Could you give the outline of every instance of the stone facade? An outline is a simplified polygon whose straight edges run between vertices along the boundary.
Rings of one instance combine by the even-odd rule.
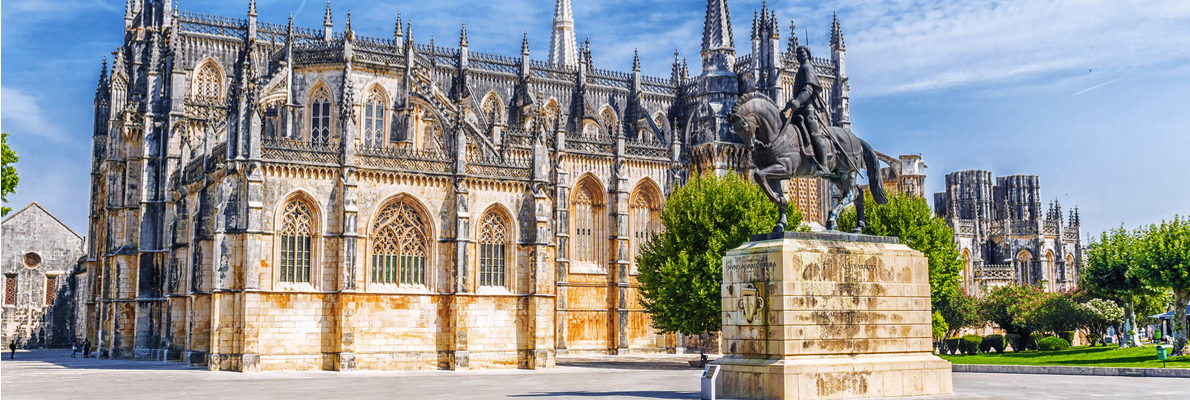
[[[76,283],[85,280],[85,276],[75,276],[84,254],[84,239],[35,202],[10,215],[0,223],[0,237],[2,237],[0,267],[4,276],[1,341],[5,346],[15,341],[21,347],[66,346],[76,339],[75,330],[78,320],[76,305],[81,296]]]
[[[1039,285],[1048,291],[1064,291],[1076,287],[1083,262],[1083,249],[1080,233],[1080,218],[1077,206],[1063,219],[1061,204],[1056,200],[1051,202],[1043,213],[1039,177],[1032,175],[1013,175],[993,179],[991,172],[979,170],[956,171],[946,175],[946,191],[934,194],[934,207],[937,215],[946,220],[955,233],[955,240],[963,259],[963,288],[970,295],[980,295],[990,287],[1013,283]]]
[[[691,77],[685,61],[676,55],[669,78],[642,76],[637,58],[630,73],[595,68],[590,42],[575,43],[569,0],[557,2],[549,62],[531,59],[526,36],[519,55],[506,56],[469,51],[466,27],[460,29],[457,48],[415,41],[413,27],[397,17],[392,37],[364,37],[351,30],[350,14],[337,32],[329,5],[321,30],[259,22],[254,0],[243,20],[180,12],[170,2],[135,0],[126,8],[124,41],[110,70],[104,66],[95,98],[94,152],[85,332],[105,357],[183,360],[221,370],[550,367],[559,351],[611,352],[674,351],[682,337],[655,333],[637,301],[634,250],[657,230],[666,195],[692,173],[743,173],[749,160],[726,118],[735,98],[747,91],[762,91],[782,102],[794,80],[796,36],[789,35],[783,52],[776,13],[761,9],[754,24],[751,54],[736,58],[726,0],[708,0],[700,76]],[[842,33],[837,20],[832,30],[831,59],[813,59],[832,105],[827,122],[849,124]],[[822,221],[830,191],[821,180],[791,182],[799,209],[812,221]]]

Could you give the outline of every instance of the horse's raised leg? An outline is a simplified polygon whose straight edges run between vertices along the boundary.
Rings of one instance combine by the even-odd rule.
[[[777,224],[774,228],[774,233],[781,233],[788,225],[787,217],[788,199],[784,194],[781,184],[782,179],[778,178],[769,178],[767,184],[771,187],[773,187],[778,199],[776,203],[778,207],[779,215],[779,219]]]

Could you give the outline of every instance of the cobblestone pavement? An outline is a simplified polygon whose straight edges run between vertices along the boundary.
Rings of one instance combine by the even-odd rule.
[[[246,398],[322,399],[327,398],[372,399],[682,399],[698,398],[698,370],[680,367],[688,360],[696,360],[698,355],[564,356],[559,359],[559,367],[542,371],[511,370],[481,371],[431,371],[281,372],[257,373],[211,372],[174,363],[98,359],[70,358],[68,350],[17,351],[16,360],[9,360],[6,352],[0,367],[0,395],[5,399],[117,398],[122,399],[201,398],[231,399]],[[1190,399],[1190,379],[956,373],[955,378],[956,395],[921,398],[935,400],[970,399],[1145,399]]]

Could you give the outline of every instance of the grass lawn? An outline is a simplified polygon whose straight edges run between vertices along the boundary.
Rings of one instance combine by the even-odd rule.
[[[1015,365],[1072,366],[1162,368],[1162,362],[1156,359],[1156,346],[1147,346],[1139,348],[1119,348],[1114,346],[1094,347],[1080,346],[1063,351],[1047,352],[1035,351],[1015,352],[1007,351],[1003,354],[989,353],[982,353],[975,355],[940,355],[945,359],[956,364]],[[1170,357],[1165,365],[1169,368],[1190,368],[1190,356]]]

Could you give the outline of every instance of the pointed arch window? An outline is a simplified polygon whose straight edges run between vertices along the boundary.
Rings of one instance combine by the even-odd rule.
[[[551,131],[557,129],[558,119],[560,112],[560,106],[552,98],[541,110],[542,123],[545,128]]]
[[[617,124],[616,117],[613,111],[609,108],[605,108],[600,114],[600,121],[606,132],[608,136],[614,135],[616,131]]]
[[[324,144],[329,143],[330,135],[330,97],[326,89],[320,87],[311,98],[311,109],[310,134],[311,142],[315,144]]]
[[[310,273],[312,241],[314,231],[313,226],[314,219],[309,205],[299,200],[291,200],[285,204],[279,234],[280,246],[279,281],[284,282],[305,283],[310,281]]]
[[[498,97],[493,91],[485,97],[481,107],[484,116],[492,125],[500,124],[503,122],[502,113],[502,107]]]
[[[575,233],[574,243],[575,247],[575,259],[578,261],[595,261],[593,247],[595,243],[594,237],[595,207],[591,194],[586,186],[580,186],[576,195],[574,207]]]
[[[389,284],[414,285],[424,285],[426,281],[427,238],[425,225],[422,216],[411,206],[404,202],[394,202],[382,209],[374,224],[372,238],[371,282]]]
[[[378,88],[374,88],[370,91],[365,103],[364,124],[364,139],[366,144],[370,146],[380,146],[383,142],[385,135],[385,98],[383,93]]]
[[[112,100],[111,104],[114,112],[119,113],[123,111],[127,100],[127,80],[123,75],[119,75],[113,80],[111,92]]]
[[[630,212],[632,231],[631,237],[634,254],[639,254],[640,248],[659,231],[658,226],[660,226],[658,213],[650,195],[645,193],[639,193],[631,207]]]
[[[195,81],[193,91],[194,96],[206,100],[214,100],[219,98],[222,91],[222,77],[218,69],[213,62],[208,61],[199,68],[195,75]]]
[[[479,237],[479,281],[481,286],[505,286],[505,268],[508,245],[507,236],[507,222],[496,212],[489,212],[482,220]]]

